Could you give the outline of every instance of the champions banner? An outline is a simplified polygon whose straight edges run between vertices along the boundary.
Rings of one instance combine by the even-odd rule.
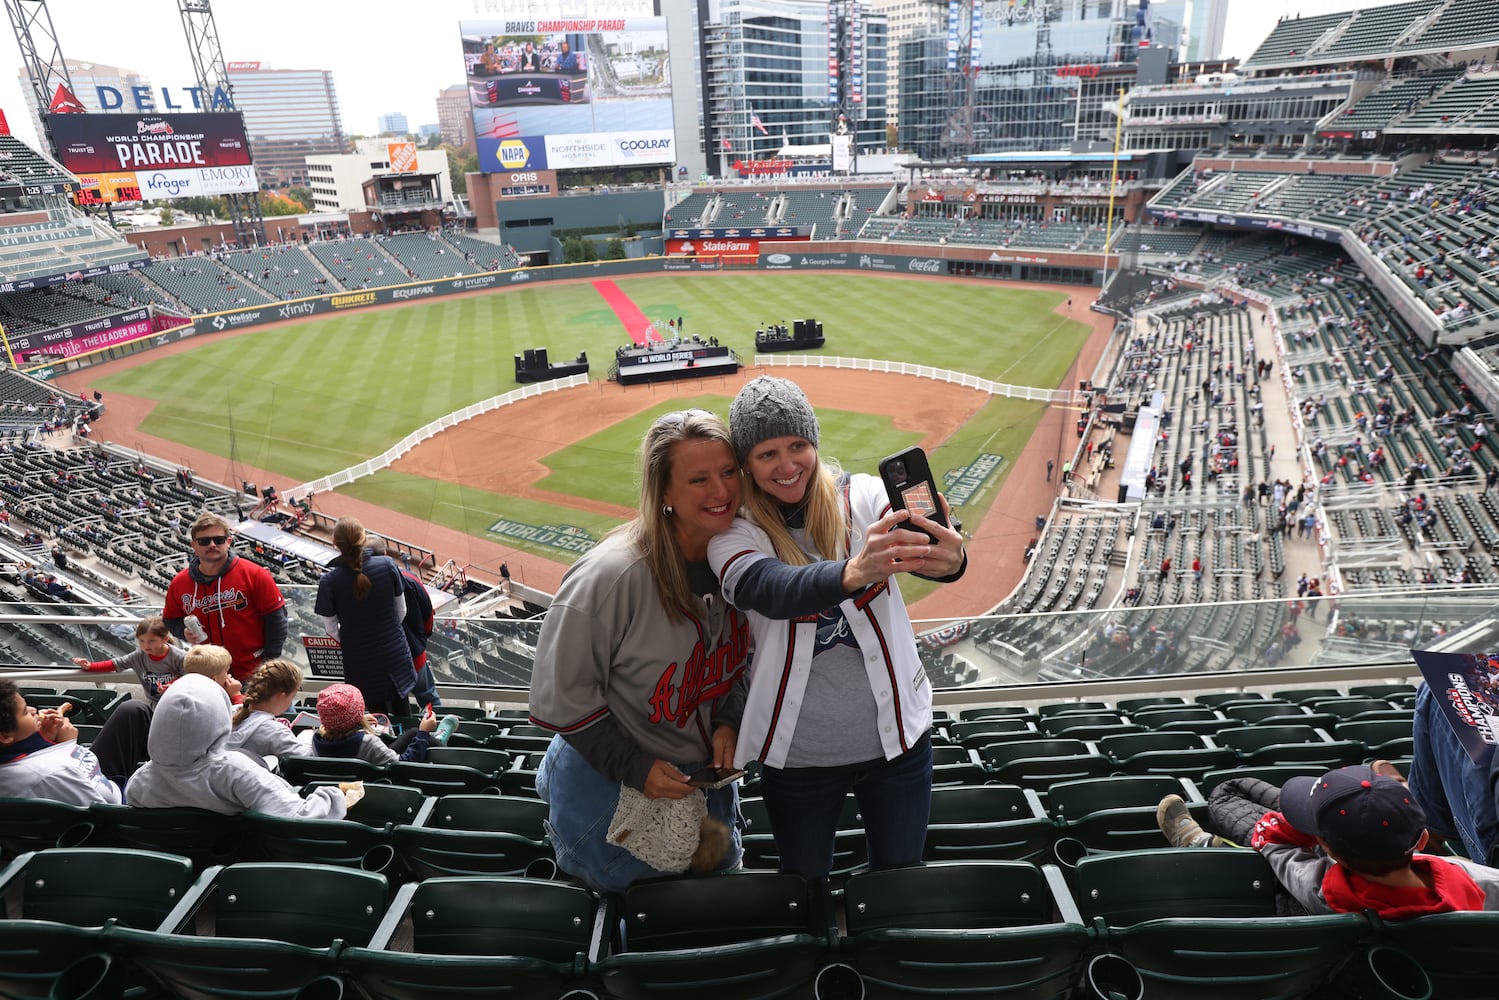
[[[240,113],[190,113],[162,115],[78,114],[51,114],[46,117],[58,148],[62,165],[73,173],[97,174],[124,171],[172,171],[214,167],[250,165],[250,152]]]

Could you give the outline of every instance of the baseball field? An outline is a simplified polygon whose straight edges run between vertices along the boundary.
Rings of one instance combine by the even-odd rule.
[[[275,475],[284,488],[356,464],[444,414],[515,388],[513,355],[544,346],[556,362],[587,351],[598,381],[627,335],[593,285],[581,280],[386,308],[209,339],[95,379],[98,390],[155,401],[139,431]],[[823,323],[828,355],[908,361],[1022,385],[1057,387],[1091,330],[1061,307],[1068,293],[974,282],[836,274],[745,273],[619,278],[616,285],[666,333],[667,319],[683,318],[685,334],[716,338],[752,361],[755,327],[812,316]],[[681,385],[624,389],[602,384],[551,395],[573,397],[574,414],[526,402],[439,435],[391,469],[360,480],[340,493],[483,538],[498,521],[577,528],[594,537],[629,515],[635,496],[636,450],[646,423],[667,410],[696,405],[725,414],[741,380],[709,379]],[[938,476],[986,460],[1001,478],[1040,420],[1042,406],[907,377],[887,389],[860,389],[831,404],[813,395],[823,426],[822,451],[852,470],[872,471],[879,457],[915,443],[928,447]],[[988,489],[961,513],[970,531],[976,530],[996,491]],[[570,553],[512,537],[515,548],[566,560]],[[537,473],[515,480],[505,472],[535,458]],[[825,377],[808,369],[778,369],[792,379]]]

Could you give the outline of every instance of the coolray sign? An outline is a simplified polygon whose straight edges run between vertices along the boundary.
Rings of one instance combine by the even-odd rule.
[[[487,531],[506,538],[521,540],[568,552],[585,553],[597,545],[597,539],[583,528],[565,524],[551,524],[535,525],[503,519],[492,522]]]
[[[46,120],[55,140],[63,166],[75,174],[130,170],[145,172],[248,165],[251,161],[242,118],[238,113],[214,113],[155,115],[79,114],[50,114]]]
[[[617,160],[633,163],[658,163],[675,161],[674,145],[674,134],[670,129],[651,132],[623,132],[611,133],[610,139],[616,151]]]
[[[104,113],[119,110],[150,114],[175,111],[190,112],[222,112],[235,110],[230,93],[217,86],[205,96],[203,88],[196,86],[179,88],[175,91],[168,87],[153,88],[142,86],[129,87],[125,93],[111,86],[99,85],[95,89],[99,107]],[[180,98],[184,103],[179,103],[173,98]]]

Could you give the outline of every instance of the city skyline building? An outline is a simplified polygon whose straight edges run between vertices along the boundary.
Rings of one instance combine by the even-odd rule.
[[[384,135],[404,136],[410,133],[407,116],[399,112],[390,112],[377,116],[377,134]]]
[[[317,69],[275,69],[259,62],[229,62],[227,68],[236,108],[244,114],[246,132],[262,186],[272,188],[308,184],[307,159],[309,155],[342,153],[348,150],[348,137],[343,125],[332,71]]]
[[[91,61],[68,58],[64,61],[73,86],[74,96],[90,113],[127,113],[132,110],[129,104],[106,107],[100,99],[100,88],[110,88],[127,102],[133,88],[142,87],[150,91],[153,85],[149,76],[136,70]],[[47,109],[37,107],[37,99],[29,79],[26,66],[22,65],[16,73],[32,124],[38,136],[46,135],[40,117]]]
[[[476,151],[474,139],[469,91],[466,84],[460,83],[446,87],[440,91],[436,99],[436,107],[441,140],[445,144],[472,153]]]

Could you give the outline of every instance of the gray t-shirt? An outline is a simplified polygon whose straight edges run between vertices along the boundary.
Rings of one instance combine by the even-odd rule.
[[[878,712],[861,651],[839,605],[821,612],[817,630],[816,648],[788,756],[786,767],[827,767],[884,759],[884,751],[879,737]],[[803,529],[792,528],[792,536],[810,557],[816,554],[807,548]]]

